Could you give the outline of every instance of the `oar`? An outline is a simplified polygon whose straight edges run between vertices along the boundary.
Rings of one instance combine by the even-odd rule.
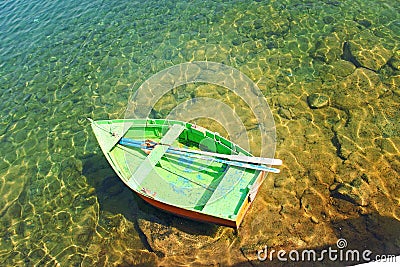
[[[189,149],[181,148],[170,147],[171,150],[197,154],[214,157],[216,157],[229,160],[255,164],[276,165],[282,165],[282,160],[278,159],[267,158],[259,157],[254,157],[242,155],[230,155],[211,152],[198,150],[193,150]],[[134,144],[142,143],[142,141],[134,140],[127,138],[123,138],[120,140],[129,143],[136,143]]]
[[[247,163],[230,160],[226,160],[222,159],[216,157],[204,156],[197,154],[188,153],[179,151],[171,150],[172,151],[167,150],[167,153],[178,155],[188,158],[195,158],[204,160],[209,161],[211,161],[238,167],[251,169],[270,172],[277,173],[281,172],[280,171],[279,169],[263,166],[265,165],[258,165]]]
[[[280,171],[279,169],[267,167],[262,165],[258,165],[247,163],[229,160],[224,160],[219,158],[199,155],[200,154],[194,154],[181,151],[173,150],[169,148],[166,152],[166,153],[178,155],[185,157],[195,158],[204,160],[217,162],[220,163],[238,167],[251,169],[270,172],[277,173],[281,172]],[[146,150],[150,150],[153,148],[151,147],[144,146],[143,143],[134,142],[130,142],[126,141],[126,138],[122,138],[119,142],[119,144],[123,145],[128,146],[139,148]]]
[[[195,158],[204,160],[217,162],[220,163],[238,167],[251,169],[270,172],[277,173],[281,172],[280,171],[279,169],[268,167],[262,165],[258,165],[247,163],[239,162],[235,161],[225,160],[218,158],[188,153],[180,151],[172,150],[168,149],[166,153],[178,155],[188,158]],[[121,139],[119,143],[119,144],[143,149],[144,150],[151,150],[152,148],[153,147],[148,147],[141,144],[131,143],[132,142],[127,142]]]

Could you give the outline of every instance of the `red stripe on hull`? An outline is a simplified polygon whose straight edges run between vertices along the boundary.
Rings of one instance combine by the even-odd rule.
[[[195,211],[188,210],[160,202],[152,198],[147,197],[139,193],[138,192],[138,196],[140,197],[148,203],[156,207],[171,213],[187,218],[194,220],[206,222],[213,223],[230,227],[234,228],[238,228],[239,226],[236,221],[229,220],[205,214],[200,213]]]

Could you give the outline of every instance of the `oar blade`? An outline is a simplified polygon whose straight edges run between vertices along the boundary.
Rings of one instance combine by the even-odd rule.
[[[271,165],[282,165],[282,161],[283,160],[270,158],[254,157],[242,155],[225,155],[231,160],[239,161],[256,164]]]

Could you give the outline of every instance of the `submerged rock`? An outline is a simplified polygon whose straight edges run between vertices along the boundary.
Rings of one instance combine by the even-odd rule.
[[[333,197],[345,200],[350,202],[359,206],[367,206],[369,203],[369,194],[365,184],[368,180],[364,174],[362,177],[354,179],[351,183],[340,183],[331,187],[332,191],[331,192]]]
[[[184,231],[181,231],[173,226],[169,226],[167,223],[160,220],[157,218],[153,217],[149,220],[140,218],[138,221],[138,226],[139,228],[145,236],[149,246],[156,254],[166,256],[172,256],[181,254],[190,255],[195,255],[195,251],[206,245],[215,241],[212,237],[205,235],[198,235],[194,236]]]
[[[395,70],[399,71],[400,69],[400,50],[397,50],[394,54],[392,58],[388,61],[390,67]]]
[[[331,35],[319,40],[315,43],[314,47],[311,51],[311,55],[314,59],[319,60],[326,63],[330,63],[340,59],[340,58],[342,51],[341,46],[342,44],[339,38],[335,35]]]
[[[319,93],[313,93],[307,97],[307,101],[310,108],[315,109],[321,108],[329,105],[329,96]]]
[[[377,71],[387,64],[389,60],[392,56],[392,51],[384,47],[377,36],[375,36],[372,32],[368,31],[364,31],[360,33],[355,35],[349,42],[345,42],[343,46],[343,54],[342,58],[351,62],[357,67],[362,67],[373,70],[373,71]]]
[[[333,68],[330,72],[331,73],[336,76],[342,77],[346,77],[350,75],[354,72],[356,68],[355,65],[348,61],[343,60],[339,60],[337,61],[336,61],[331,64]]]
[[[294,116],[291,110],[290,109],[282,108],[282,107],[278,109],[278,113],[281,117],[289,120],[293,119]]]

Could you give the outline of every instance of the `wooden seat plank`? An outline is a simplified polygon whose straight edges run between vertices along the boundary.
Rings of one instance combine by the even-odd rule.
[[[133,188],[137,188],[137,186],[141,184],[146,177],[151,173],[154,167],[166,152],[171,144],[178,138],[185,128],[184,125],[174,124],[161,139],[160,144],[155,146],[150,153],[131,176],[127,183],[129,187]]]

